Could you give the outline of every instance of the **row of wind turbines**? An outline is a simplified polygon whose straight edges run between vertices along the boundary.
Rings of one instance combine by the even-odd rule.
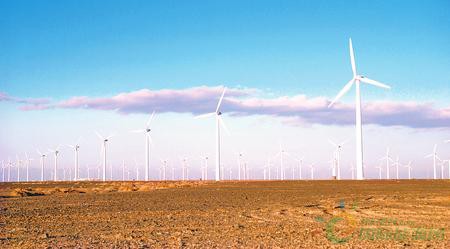
[[[367,84],[386,89],[390,89],[390,86],[368,78],[357,73],[354,53],[351,39],[349,39],[349,45],[350,59],[353,75],[351,79],[341,90],[334,99],[328,106],[330,108],[350,90],[354,84],[355,88],[355,110],[356,124],[355,128],[356,138],[356,165],[351,169],[353,179],[356,171],[356,179],[361,180],[365,179],[364,172],[363,144],[362,127],[361,96],[360,87],[361,83]],[[224,179],[224,171],[221,162],[221,127],[227,132],[229,132],[222,118],[221,105],[225,95],[226,89],[225,87],[214,112],[203,114],[195,118],[215,118],[216,137],[215,163],[214,180],[219,181]],[[286,155],[299,162],[299,167],[298,171],[301,180],[301,167],[303,159],[299,159],[292,156],[280,147],[280,151],[273,157],[268,159],[268,164],[263,171],[264,179],[272,180],[270,162],[276,158],[280,159],[280,166],[277,170],[277,179],[286,180],[286,172],[283,166]],[[148,120],[144,129],[136,130],[132,132],[144,134],[146,150],[145,159],[145,181],[150,180],[150,164],[151,124],[155,113],[153,112]],[[101,141],[102,163],[102,174],[101,179],[106,182],[107,160],[107,144],[114,135],[105,137],[96,132],[96,134]],[[339,144],[331,142],[336,148],[332,161],[332,176],[340,181],[341,178],[340,154],[343,143]],[[79,150],[80,148],[79,141],[75,144],[70,146],[75,151],[75,160],[74,179],[79,180]],[[249,179],[249,171],[246,164],[241,163],[242,154],[239,154],[239,168],[238,173],[239,179]],[[53,180],[56,181],[58,168],[59,147],[48,151],[54,155],[54,167]],[[438,179],[436,169],[438,161],[443,161],[436,155],[436,145],[434,153],[428,156],[433,158],[433,169],[434,179]],[[393,160],[389,155],[389,149],[384,159],[386,162],[386,179],[390,179],[390,164]],[[38,152],[41,160],[41,181],[44,181],[44,168],[46,153]],[[208,179],[207,173],[208,157],[202,167],[202,179]],[[188,178],[188,169],[186,166],[186,161],[184,158],[182,169],[183,180]],[[31,160],[26,154],[27,180],[29,179],[28,173],[28,169]],[[314,164],[308,165],[310,169],[311,179],[314,179]],[[407,164],[409,179],[411,176],[411,163]],[[398,159],[395,164],[398,179],[398,169],[399,165]],[[382,168],[378,166],[380,179]],[[292,167],[292,178],[294,178],[295,171]],[[8,164],[10,169],[12,164],[9,160]],[[121,177],[124,178],[125,169]],[[18,163],[17,168],[18,172],[20,167]],[[443,170],[440,175],[443,177]],[[167,161],[163,164],[167,166]],[[231,167],[229,173],[231,176]]]

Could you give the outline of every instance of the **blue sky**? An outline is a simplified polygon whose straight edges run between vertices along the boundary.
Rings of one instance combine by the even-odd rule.
[[[389,100],[431,103],[437,108],[448,108],[450,104],[450,28],[450,3],[446,1],[185,1],[0,1],[0,91],[16,98],[49,98],[53,101],[62,101],[76,96],[107,97],[143,89],[185,89],[203,85],[213,87],[220,85],[258,89],[261,95],[271,97],[305,95],[310,98],[320,97],[332,98],[352,76],[348,52],[348,38],[352,36],[358,70],[362,74],[389,84],[393,87],[390,92],[370,87],[363,87],[363,101]],[[107,130],[115,130],[105,125],[109,121],[125,117],[107,111],[60,109],[24,112],[18,109],[19,103],[0,102],[0,118],[7,122],[1,134],[0,155],[14,155],[20,147],[15,138],[27,128],[24,122],[32,117],[48,144],[67,143],[59,139],[65,127],[76,131],[71,140],[82,134],[92,134],[91,127],[72,127],[66,119],[72,119],[70,123],[80,123],[88,117],[93,126]],[[240,120],[233,117],[230,126],[243,130],[260,117],[245,117]],[[429,134],[426,143],[430,146],[448,134],[447,130],[428,130],[424,133]],[[321,136],[329,129],[333,129],[338,138],[342,128],[352,134],[352,126],[329,128],[322,126],[312,133]],[[282,120],[266,131],[275,141],[285,126]],[[419,130],[408,128],[399,128],[403,135],[398,138],[399,147],[404,138]],[[181,118],[173,114],[161,114],[166,126]],[[140,124],[134,115],[129,115],[124,130]],[[31,150],[43,138],[33,135],[26,150]],[[354,94],[348,94],[342,101],[352,103]],[[52,137],[51,132],[61,133]],[[291,147],[298,147],[293,140]],[[204,134],[206,142],[210,134]]]
[[[180,88],[203,84],[208,85],[228,84],[272,89],[283,94],[303,92],[309,95],[334,95],[336,91],[350,76],[347,42],[349,37],[353,37],[359,71],[377,79],[391,82],[398,91],[392,94],[399,98],[426,98],[431,95],[443,102],[448,95],[450,58],[449,1],[391,1],[387,2],[345,1],[334,3],[327,1],[110,1],[39,1],[2,1],[0,11],[2,30],[0,68],[2,89],[12,95],[57,98],[76,95],[102,95],[144,88]]]

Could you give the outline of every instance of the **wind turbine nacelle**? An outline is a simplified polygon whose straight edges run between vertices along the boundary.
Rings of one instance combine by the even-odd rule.
[[[222,115],[222,112],[218,111],[217,114],[218,115]]]
[[[147,127],[146,132],[150,132],[152,130],[148,128]]]

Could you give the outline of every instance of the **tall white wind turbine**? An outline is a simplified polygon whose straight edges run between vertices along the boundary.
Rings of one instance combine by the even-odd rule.
[[[35,159],[33,159],[28,156],[28,153],[25,153],[26,161],[26,180],[28,183],[29,179],[29,170],[30,162]]]
[[[382,178],[382,167],[380,166],[375,167],[378,169],[379,173],[379,180],[383,179]]]
[[[388,146],[386,153],[386,156],[385,156],[379,159],[382,160],[386,160],[386,179],[390,180],[390,162],[393,162],[393,160],[390,156],[390,150]]]
[[[226,89],[227,88],[224,88],[221,96],[217,105],[215,112],[200,115],[195,118],[205,118],[215,116],[216,120],[216,151],[215,180],[219,182],[222,178],[221,173],[222,172],[221,168],[220,147],[220,126],[221,126],[229,133],[227,128],[221,117],[222,113],[220,110],[221,104],[223,100]]]
[[[145,134],[145,142],[146,146],[145,163],[146,161],[145,168],[145,181],[148,181],[149,179],[150,165],[150,149],[151,139],[150,132],[152,131],[151,126],[151,124],[155,114],[155,111],[153,111],[146,124],[145,129],[135,130],[131,132],[141,133]]]
[[[2,182],[5,182],[5,169],[6,167],[4,162],[2,159]]]
[[[400,164],[398,155],[395,162],[396,170],[396,179],[399,180],[399,168]]]
[[[41,159],[40,162],[41,160],[41,181],[44,181],[44,173],[45,159],[46,155],[43,153],[41,153],[38,149],[37,152],[39,155]]]
[[[410,181],[411,177],[411,169],[412,169],[411,165],[411,161],[406,165],[403,166],[406,167],[408,170],[408,178]]]
[[[200,157],[201,161],[205,161],[204,162],[202,166],[202,177],[201,175],[202,180],[208,180],[208,156],[204,156],[206,157]]]
[[[54,181],[57,181],[57,176],[58,164],[59,148],[61,146],[59,146],[54,149],[49,149],[49,153],[50,152],[54,154],[54,171],[53,175]]]
[[[16,159],[17,175],[16,173],[17,177],[17,182],[20,182],[20,169],[22,165],[23,161],[24,160],[22,160],[17,156],[19,155],[16,155]]]
[[[106,168],[107,164],[106,151],[106,146],[107,142],[115,135],[111,135],[107,137],[104,137],[97,132],[95,132],[97,136],[98,136],[101,141],[101,149],[103,153],[103,173],[102,180],[105,181],[106,181]]]
[[[355,110],[356,120],[356,160],[357,180],[364,180],[363,157],[363,147],[361,111],[361,103],[360,84],[361,82],[387,89],[390,89],[390,87],[384,84],[361,75],[357,74],[356,68],[353,48],[351,39],[349,39],[350,55],[352,69],[353,73],[353,77],[344,87],[338,94],[335,98],[329,105],[330,108],[332,105],[349,91],[354,83],[356,87],[356,106]]]
[[[80,139],[80,137],[74,145],[69,145],[67,146],[73,149],[74,149],[75,155],[75,163],[74,167],[75,175],[75,180],[76,182],[79,178],[79,152],[80,144],[79,146]]]
[[[437,156],[437,144],[435,144],[433,151],[433,153],[426,156],[425,157],[425,158],[429,158],[432,157],[433,159],[433,179],[437,179],[437,170],[436,172],[437,162],[442,160]]]
[[[356,169],[353,164],[352,162],[350,167],[351,175],[351,179],[354,180],[355,178],[355,169]]]
[[[336,166],[337,180],[340,180],[341,178],[340,161],[340,156],[342,148],[343,145],[347,143],[347,141],[342,142],[338,144],[329,139],[329,143],[333,146],[335,147],[335,152]]]
[[[310,167],[311,179],[312,180],[314,180],[314,164],[312,164],[308,167]]]

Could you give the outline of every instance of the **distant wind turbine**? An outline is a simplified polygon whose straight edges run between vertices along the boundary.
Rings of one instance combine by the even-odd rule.
[[[4,162],[2,159],[2,182],[5,182],[5,169],[6,167]]]
[[[61,146],[59,146],[54,149],[49,149],[49,152],[52,152],[54,155],[54,171],[53,175],[54,181],[57,181],[57,176],[58,164],[59,148]]]
[[[342,148],[343,145],[347,143],[347,141],[346,141],[339,143],[335,143],[334,141],[330,140],[329,139],[329,143],[333,146],[335,147],[335,152],[336,166],[337,180],[340,180],[341,178],[340,161],[340,155]]]
[[[41,160],[41,181],[44,181],[44,173],[45,159],[46,155],[43,153],[41,153],[38,149],[37,152],[39,155],[41,159],[40,162]]]
[[[101,135],[97,132],[95,132],[97,136],[98,136],[101,141],[101,149],[103,153],[103,175],[102,180],[105,181],[106,181],[106,165],[107,167],[106,146],[107,142],[115,135],[111,135],[107,137],[106,138]]]
[[[284,161],[284,156],[286,153],[286,152],[283,148],[280,142],[279,146],[279,150],[280,149],[278,153],[273,157],[275,158],[280,157],[280,176],[281,180],[284,180],[285,178]]]
[[[75,175],[75,180],[76,182],[79,178],[79,151],[80,145],[79,147],[80,137],[74,145],[69,145],[67,146],[73,149],[74,149],[75,155],[75,169],[74,167]]]
[[[379,87],[387,89],[390,89],[390,87],[377,81],[373,80],[361,75],[357,74],[355,62],[354,53],[352,45],[352,40],[349,38],[350,56],[352,69],[353,73],[353,77],[344,87],[338,94],[335,98],[329,105],[330,107],[343,96],[349,91],[354,83],[356,87],[356,106],[355,110],[356,120],[356,160],[357,180],[364,180],[363,163],[363,143],[362,136],[361,105],[360,82],[362,82]]]
[[[33,159],[28,156],[28,153],[25,153],[26,161],[26,180],[28,183],[29,179],[29,170],[30,162],[35,159]]]
[[[312,164],[308,167],[310,167],[311,179],[312,180],[314,180],[314,164]]]
[[[411,167],[412,169],[411,165],[411,161],[409,161],[410,162],[406,165],[404,165],[408,170],[408,178],[410,181],[411,177]]]
[[[150,132],[152,131],[151,126],[151,124],[155,114],[155,111],[153,111],[151,115],[146,124],[145,129],[135,130],[131,132],[141,133],[145,134],[146,151],[145,160],[146,164],[145,165],[145,181],[149,181],[150,161],[150,147],[151,139]]]
[[[205,161],[204,162],[202,166],[202,177],[201,175],[202,180],[208,180],[208,157],[206,156],[204,157],[200,157],[201,161]]]
[[[400,164],[398,155],[395,162],[396,172],[396,179],[399,180],[399,168]]]
[[[23,161],[17,156],[19,155],[16,155],[16,162],[17,172],[16,177],[17,175],[17,182],[20,182],[20,168],[22,164]]]
[[[11,180],[11,170],[13,163],[9,157],[8,159],[8,170],[7,181],[10,182]]]
[[[382,178],[382,167],[380,166],[375,167],[379,170],[379,180],[383,179]]]
[[[437,179],[437,170],[436,172],[437,161],[441,161],[441,160],[437,155],[437,144],[435,144],[433,151],[433,153],[426,156],[425,157],[425,158],[429,158],[432,157],[433,159],[433,179]]]
[[[355,168],[352,162],[351,165],[350,169],[351,173],[351,179],[354,180],[355,179],[354,175],[355,171]]]
[[[220,126],[222,126],[228,133],[228,130],[223,121],[221,117],[222,113],[220,110],[221,104],[223,100],[225,92],[226,92],[226,88],[224,88],[221,96],[217,105],[215,112],[205,114],[197,116],[196,118],[205,118],[215,116],[216,120],[216,159],[215,176],[215,180],[219,182],[222,178],[221,173],[222,172],[221,168],[220,147]]]
[[[390,180],[390,162],[393,162],[393,160],[390,156],[390,154],[389,156],[390,150],[388,146],[386,153],[386,156],[385,156],[379,159],[382,160],[386,160],[386,179]]]

